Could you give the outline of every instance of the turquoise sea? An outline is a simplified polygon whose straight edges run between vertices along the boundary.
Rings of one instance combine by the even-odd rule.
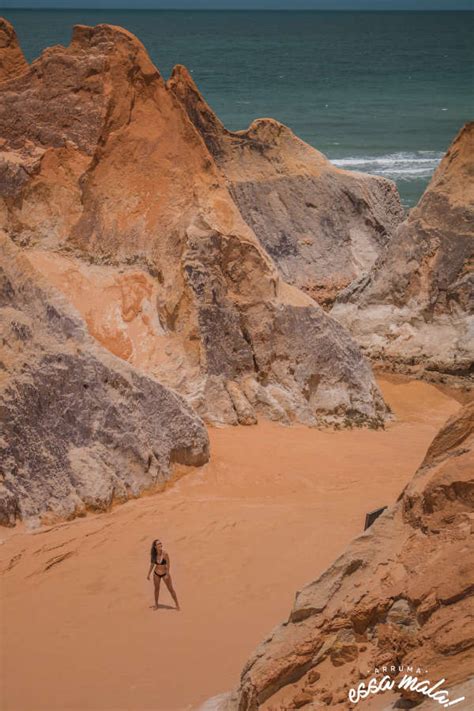
[[[463,12],[181,11],[146,11],[35,10],[29,11],[5,11],[5,15],[15,26],[27,58],[32,61],[46,45],[69,43],[72,24],[112,23],[126,27],[140,38],[165,78],[176,63],[186,64],[207,100],[230,129],[243,129],[256,117],[269,116],[278,119],[340,166],[384,175],[397,181],[405,206],[416,203],[445,149],[463,124],[474,117],[474,13]]]

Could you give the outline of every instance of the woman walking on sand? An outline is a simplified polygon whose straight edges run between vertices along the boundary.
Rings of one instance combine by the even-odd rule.
[[[180,610],[180,608],[176,594],[173,587],[171,577],[169,573],[170,563],[169,556],[163,549],[162,543],[159,539],[155,539],[152,544],[151,549],[151,561],[147,579],[149,580],[151,574],[154,568],[154,591],[155,603],[154,610],[158,609],[158,603],[161,579],[163,579],[175,603],[176,610]]]

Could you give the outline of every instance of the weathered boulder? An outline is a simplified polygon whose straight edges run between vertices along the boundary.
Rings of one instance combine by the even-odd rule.
[[[244,131],[228,131],[203,99],[187,69],[179,64],[174,69],[168,84],[185,108],[190,118],[202,136],[219,169],[224,176],[230,192],[242,216],[275,261],[284,279],[304,290],[323,306],[330,306],[338,293],[355,279],[367,273],[390,241],[404,214],[395,185],[384,178],[338,169],[322,154],[295,136],[289,128],[274,120],[265,118],[256,120]]]
[[[417,206],[413,209],[368,277],[356,282],[339,295],[331,314],[349,328],[370,358],[396,370],[436,378],[456,377],[469,378],[474,356],[474,275],[472,266],[474,255],[474,122],[465,126],[455,138]]]
[[[474,403],[469,403],[449,420],[433,441],[421,466],[394,506],[383,513],[369,529],[351,543],[343,555],[317,579],[298,592],[288,620],[275,628],[256,650],[243,669],[238,689],[221,699],[215,708],[242,711],[298,707],[303,695],[310,695],[316,704],[344,709],[351,708],[347,695],[349,689],[372,676],[375,668],[394,666],[393,676],[400,680],[398,667],[409,666],[423,671],[423,678],[448,680],[442,688],[461,687],[473,675],[474,625],[472,614],[474,552],[471,544],[474,502]],[[425,696],[409,693],[419,703]]]
[[[91,338],[77,312],[36,272],[23,254],[4,235],[0,235],[0,406],[2,425],[0,444],[0,525],[15,525],[17,518],[41,522],[80,515],[89,510],[107,510],[114,502],[122,501],[165,483],[173,473],[173,464],[203,465],[209,457],[208,436],[203,423],[180,396],[111,355]]]
[[[282,281],[275,266],[241,216],[206,145],[173,90],[168,88],[138,40],[126,30],[106,25],[93,27],[76,26],[70,46],[49,48],[19,77],[1,85],[0,134],[4,141],[1,180],[0,224],[35,266],[79,308],[91,332],[109,349],[183,394],[201,415],[213,423],[253,423],[259,414],[286,422],[381,425],[387,412],[369,367],[349,333],[304,293]],[[99,290],[104,281],[110,288]]]

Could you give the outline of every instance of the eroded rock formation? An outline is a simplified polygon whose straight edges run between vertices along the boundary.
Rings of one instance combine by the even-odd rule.
[[[274,264],[239,213],[215,161],[180,100],[165,83],[136,37],[118,27],[75,27],[70,46],[46,49],[24,74],[1,84],[0,133],[4,141],[0,171],[0,223],[26,256],[81,312],[91,333],[111,351],[183,394],[198,412],[214,423],[253,423],[259,414],[286,422],[381,425],[387,412],[369,367],[348,332],[298,289],[283,282]]]
[[[228,131],[204,100],[186,69],[179,64],[174,69],[168,85],[183,104],[190,118],[202,136],[219,169],[225,177],[230,192],[243,217],[277,265],[284,279],[302,289],[324,306],[330,306],[338,293],[355,279],[367,274],[390,240],[404,215],[394,183],[384,178],[337,169],[325,156],[301,140],[287,127],[272,119],[257,119],[244,131]]]
[[[256,650],[243,669],[239,688],[220,702],[219,708],[229,711],[282,710],[305,707],[313,701],[318,705],[343,709],[352,708],[346,693],[362,679],[368,681],[375,668],[408,665],[429,670],[423,677],[436,681],[445,678],[449,688],[457,686],[461,689],[472,674],[474,649],[474,625],[472,615],[474,552],[471,545],[474,496],[474,402],[462,408],[449,420],[433,441],[421,466],[394,506],[382,514],[369,529],[352,543],[341,557],[316,580],[298,592],[288,620],[274,629]],[[408,696],[418,703],[426,698],[410,692]]]
[[[14,525],[17,519],[32,519],[44,522],[57,518],[69,518],[89,510],[106,510],[113,502],[122,501],[165,483],[172,473],[173,463],[196,465],[205,463],[209,457],[207,432],[202,422],[181,397],[107,352],[91,338],[78,315],[55,290],[51,288],[7,237],[0,234],[0,321],[1,336],[0,407],[2,417],[2,436],[0,440],[0,525]]]
[[[339,296],[331,313],[350,329],[370,358],[400,371],[433,377],[470,376],[474,356],[474,271],[474,123],[469,123],[461,130],[450,147],[416,208],[412,210],[369,276],[355,283]]]
[[[0,17],[0,81],[10,79],[22,73],[27,70],[28,65],[18,42],[14,28],[6,19]]]

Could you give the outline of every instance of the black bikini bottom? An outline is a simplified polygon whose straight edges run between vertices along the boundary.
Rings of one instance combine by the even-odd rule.
[[[162,577],[166,576],[166,573],[161,573],[163,574],[157,573],[155,570],[154,574],[161,578]]]

